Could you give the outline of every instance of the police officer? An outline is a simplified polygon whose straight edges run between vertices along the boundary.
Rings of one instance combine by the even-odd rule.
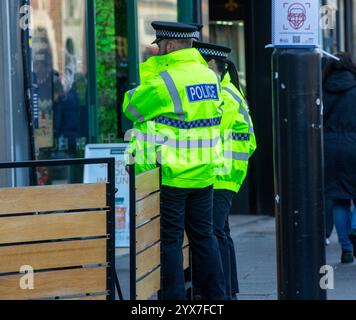
[[[224,271],[226,287],[227,299],[235,299],[239,290],[238,286],[236,260],[234,244],[230,234],[229,219],[228,219],[232,204],[233,197],[240,189],[245,179],[248,168],[248,161],[256,149],[256,142],[253,130],[253,126],[246,102],[240,88],[238,75],[235,65],[227,59],[231,49],[226,47],[200,42],[195,42],[194,45],[206,60],[211,68],[221,77],[224,105],[222,106],[223,112],[221,127],[223,141],[224,161],[224,168],[217,177],[217,181],[214,185],[214,232],[218,239],[221,257]]]
[[[162,171],[161,210],[161,299],[182,300],[186,298],[182,248],[185,228],[187,233],[194,258],[193,262],[197,271],[197,282],[205,298],[211,300],[225,299],[225,285],[218,243],[213,231],[212,207],[213,203],[213,185],[215,181],[215,170],[221,158],[221,147],[220,131],[222,98],[218,79],[215,73],[209,69],[205,61],[196,49],[192,48],[193,40],[198,29],[194,26],[180,23],[155,22],[151,23],[157,34],[155,42],[159,48],[158,56],[152,57],[140,66],[140,86],[126,94],[123,109],[126,116],[135,123],[135,138],[131,141],[132,151],[136,153],[135,166],[138,172],[149,170],[155,163],[159,153]],[[144,156],[136,157],[145,149]]]

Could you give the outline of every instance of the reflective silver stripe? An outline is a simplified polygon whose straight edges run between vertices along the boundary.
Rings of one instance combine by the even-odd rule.
[[[216,75],[219,87],[219,91],[221,92],[222,88],[221,83],[221,79],[219,75],[214,72],[215,76]]]
[[[231,159],[239,161],[248,161],[249,159],[249,153],[236,152],[228,151],[224,151],[224,158],[229,159]]]
[[[156,143],[156,136],[152,134],[145,134],[140,131],[136,130],[133,130],[133,134],[137,140],[144,142],[155,143]]]
[[[175,112],[179,117],[180,120],[184,120],[184,113],[181,98],[172,78],[167,71],[163,71],[160,75],[164,81],[171,97],[174,107]]]
[[[242,114],[245,120],[249,127],[249,132],[250,134],[254,134],[254,129],[250,120],[250,116],[248,111],[243,107],[243,100],[234,92],[230,89],[226,87],[224,87],[223,90],[224,90],[231,94],[233,97],[240,105],[239,113]]]
[[[128,95],[129,95],[130,100],[131,99],[137,88],[133,88],[135,89],[130,90]]]
[[[240,112],[240,113],[244,115],[244,117],[248,119],[249,131],[250,134],[253,135],[254,135],[254,129],[251,122],[250,118],[249,107],[246,101],[244,101],[245,106],[246,104],[247,110],[242,106],[244,105],[241,105]]]
[[[224,113],[224,109],[222,108],[224,105],[224,103],[225,105],[224,100],[219,107],[218,109],[221,111],[221,115],[225,114]]]
[[[128,111],[140,122],[144,122],[145,120],[143,116],[141,116],[135,107],[131,105],[130,104],[127,108],[127,112]]]
[[[165,143],[163,144],[171,147],[175,147],[178,149],[197,149],[212,148],[216,146],[219,142],[221,137],[217,137],[213,139],[189,140],[179,140],[179,141],[171,139],[168,140],[169,144]]]
[[[133,133],[137,140],[144,142],[150,143],[154,143],[159,145],[163,145],[178,149],[195,149],[212,148],[216,146],[220,140],[220,136],[213,139],[189,140],[177,140],[161,136],[160,135],[146,134],[136,130],[135,129]]]
[[[231,94],[234,98],[236,100],[241,104],[243,100],[234,92],[229,88],[225,87],[222,89],[224,90]]]
[[[249,106],[246,100],[244,100],[244,104],[246,107],[248,111],[249,113],[250,111]]]

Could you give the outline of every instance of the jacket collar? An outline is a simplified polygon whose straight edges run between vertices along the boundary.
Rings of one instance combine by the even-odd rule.
[[[172,52],[172,53],[159,57],[169,66],[179,63],[184,63],[193,62],[202,64],[206,66],[208,65],[197,49],[193,48],[187,48],[189,49],[184,49]]]
[[[149,76],[157,75],[164,71],[173,67],[178,64],[185,63],[196,63],[201,64],[207,67],[208,66],[204,59],[198,51],[197,49],[193,48],[187,48],[189,49],[184,49],[176,51],[166,55],[160,56],[155,56],[151,57],[145,62],[140,64],[140,73],[141,83]]]
[[[226,86],[231,83],[231,77],[229,73],[230,72],[227,72],[221,82],[221,84],[223,87]]]

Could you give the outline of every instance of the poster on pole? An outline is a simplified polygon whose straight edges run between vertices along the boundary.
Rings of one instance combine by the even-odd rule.
[[[115,186],[118,191],[116,192],[115,197],[115,246],[119,248],[125,248],[129,247],[130,234],[129,231],[129,207],[130,195],[129,176],[125,169],[125,151],[128,145],[128,144],[123,143],[121,144],[95,144],[87,145],[85,151],[85,158],[106,158],[111,157],[115,158]],[[84,169],[84,183],[105,183],[107,180],[107,170],[106,165],[99,164],[97,165],[86,165]]]
[[[272,44],[276,47],[286,48],[291,47],[306,48],[319,46],[320,40],[320,2],[317,0],[272,0]]]

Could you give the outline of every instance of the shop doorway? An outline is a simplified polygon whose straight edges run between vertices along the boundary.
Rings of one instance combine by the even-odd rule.
[[[239,73],[241,88],[248,101],[246,94],[247,90],[246,51],[246,5],[244,0],[227,0],[223,1],[213,0],[209,0],[209,42],[229,47],[232,49],[229,59],[233,61]],[[231,214],[250,214],[248,179],[247,178],[238,195],[234,199]]]
[[[246,58],[245,51],[246,53],[245,38],[245,24],[244,20],[240,20],[230,21],[218,20],[220,21],[210,21],[210,42],[229,47],[233,50],[230,55],[230,59],[234,62],[237,68],[239,75],[240,79],[240,83],[244,91],[246,92]]]

